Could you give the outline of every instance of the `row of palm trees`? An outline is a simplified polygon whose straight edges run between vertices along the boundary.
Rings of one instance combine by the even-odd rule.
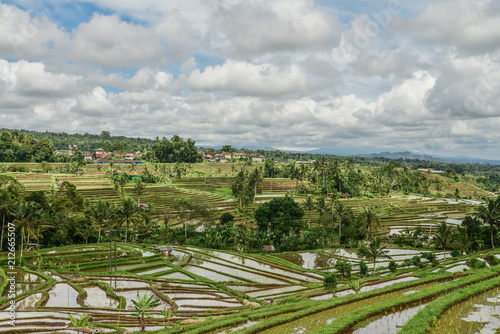
[[[16,197],[6,189],[0,189],[0,215],[2,223],[2,229],[0,239],[0,250],[3,250],[5,231],[8,223],[15,224],[20,242],[21,258],[26,245],[33,241],[39,243],[43,236],[43,231],[52,230],[56,233],[65,234],[62,230],[68,226],[68,221],[77,220],[75,235],[83,237],[86,241],[97,232],[97,243],[102,240],[103,229],[118,228],[124,231],[124,242],[129,241],[129,232],[133,225],[138,230],[143,223],[151,225],[152,221],[150,214],[139,208],[137,203],[130,197],[124,196],[118,204],[105,200],[100,200],[93,204],[86,204],[83,210],[73,209],[69,206],[57,207],[54,199],[44,195],[46,203],[37,202],[28,197]],[[138,193],[143,193],[144,189]]]

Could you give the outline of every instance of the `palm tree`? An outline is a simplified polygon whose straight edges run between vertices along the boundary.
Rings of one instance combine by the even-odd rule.
[[[115,216],[116,209],[115,206],[108,201],[99,200],[96,205],[90,209],[90,214],[91,218],[98,227],[98,243],[100,242],[101,236],[101,232],[102,228],[103,228],[111,223]]]
[[[472,240],[468,233],[467,228],[465,227],[457,226],[457,232],[455,235],[455,247],[459,249],[462,255],[470,250],[472,246]]]
[[[138,300],[131,300],[133,301],[136,312],[131,315],[138,318],[141,326],[141,331],[145,331],[145,318],[147,317],[153,319],[155,319],[151,316],[146,314],[147,311],[159,305],[160,299],[152,300],[155,296],[153,293],[148,299],[145,292],[141,298],[139,291],[137,291]]]
[[[308,196],[305,201],[304,200],[303,206],[307,211],[308,209],[308,224],[309,230],[311,227],[311,212],[315,207],[315,205],[311,197],[312,196]]]
[[[386,250],[385,251],[386,247],[385,246],[381,246],[382,242],[382,239],[377,237],[378,238],[373,239],[366,250],[366,255],[364,256],[368,259],[373,260],[374,267],[375,269],[376,259],[380,258],[384,258],[391,259],[391,257],[387,255],[390,252]]]
[[[227,241],[229,242],[233,241],[236,245],[237,244],[240,251],[245,251],[247,248],[249,242],[253,241],[253,242],[257,241],[257,239],[251,236],[250,232],[247,228],[245,224],[239,224],[234,230],[233,236],[228,239]]]
[[[479,205],[477,213],[474,215],[479,219],[485,224],[489,225],[491,240],[491,245],[494,249],[494,233],[495,225],[499,224],[500,218],[500,196],[497,200],[489,199],[486,205],[487,206]]]
[[[134,192],[138,197],[138,199],[137,203],[140,204],[140,196],[146,193],[147,193],[147,188],[140,178],[135,181]]]
[[[452,227],[447,225],[446,222],[441,222],[441,223],[438,227],[436,234],[435,232],[433,243],[434,243],[436,247],[441,247],[443,248],[443,252],[444,260],[446,259],[446,249],[451,247],[453,244],[454,240],[453,235],[453,231]]]
[[[263,174],[262,167],[257,167],[249,174],[248,183],[253,189],[253,201],[255,201],[257,190],[258,185],[263,182]]]
[[[39,211],[37,210],[32,202],[23,201],[19,205],[16,210],[14,216],[14,222],[20,231],[21,237],[21,259],[23,255],[24,243],[25,239],[28,244],[30,240],[30,236],[36,237],[32,230],[36,224],[36,220],[39,215]]]
[[[242,202],[245,191],[246,180],[247,178],[247,173],[243,167],[240,171],[235,178],[233,183],[232,186],[232,191],[239,199],[239,207],[242,208]]]
[[[2,228],[0,240],[0,252],[3,251],[3,243],[4,229],[6,216],[12,211],[12,199],[9,193],[6,189],[0,189],[0,212],[2,215]]]
[[[347,216],[348,213],[346,208],[342,203],[338,202],[337,202],[335,210],[336,213],[339,218],[339,241],[341,237],[341,228],[343,219]]]
[[[121,208],[120,206],[117,213],[120,220],[120,224],[125,222],[126,226],[125,231],[125,243],[127,242],[128,232],[130,225],[136,223],[138,220],[138,213],[139,213],[137,205],[133,199],[129,197],[123,199]]]
[[[370,235],[371,233],[371,229],[373,225],[380,226],[380,222],[379,219],[376,214],[371,208],[367,209],[365,208],[362,218],[365,222],[367,227],[368,234]]]

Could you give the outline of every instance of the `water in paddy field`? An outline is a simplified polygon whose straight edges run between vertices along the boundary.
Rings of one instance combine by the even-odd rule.
[[[82,307],[77,302],[77,298],[79,293],[73,287],[66,283],[57,283],[49,292],[49,299],[45,307]]]
[[[364,286],[361,290],[361,292],[364,292],[373,290],[381,288],[392,285],[396,283],[397,283],[416,280],[421,278],[419,277],[411,276],[409,277],[405,277],[397,279],[386,281],[381,283]],[[340,291],[335,294],[335,296],[339,297],[355,293],[355,291],[351,289],[347,289],[347,290]],[[310,298],[312,300],[324,300],[329,299],[333,297],[333,294],[324,294],[326,295],[322,295]]]
[[[372,321],[367,325],[357,329],[349,333],[356,334],[372,334],[376,333],[393,334],[398,333],[403,326],[416,314],[423,308],[424,308],[426,304],[422,304],[411,308],[404,309],[404,310],[385,315],[378,319]]]
[[[118,306],[119,302],[113,298],[110,298],[107,296],[105,291],[98,287],[83,288],[87,293],[87,297],[84,303],[87,307],[106,308],[115,308]]]
[[[496,334],[499,327],[500,329],[500,288],[495,288],[451,307],[450,309],[446,310],[438,320],[436,324],[429,332],[437,334],[440,333],[460,334],[465,333],[476,334]]]

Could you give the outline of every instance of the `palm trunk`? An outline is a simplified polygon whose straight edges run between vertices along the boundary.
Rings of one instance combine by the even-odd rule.
[[[129,223],[127,219],[126,225],[126,229],[125,233],[126,231],[125,239],[125,243],[127,243],[127,239],[128,235]]]
[[[3,216],[2,229],[1,233],[0,246],[0,252],[3,251],[3,239],[4,231],[5,217],[5,213]]]
[[[494,228],[493,224],[490,224],[490,233],[491,239],[492,249],[496,248],[494,246],[494,239],[493,232]]]

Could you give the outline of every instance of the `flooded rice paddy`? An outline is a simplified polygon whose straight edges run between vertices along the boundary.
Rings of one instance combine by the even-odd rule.
[[[430,333],[458,333],[468,333],[495,334],[500,327],[500,288],[495,288],[451,307],[451,308],[444,312],[442,316],[438,319],[435,326],[431,328]]]
[[[259,254],[241,254],[223,251],[214,251],[189,247],[174,246],[173,258],[161,258],[151,249],[127,245],[122,247],[123,258],[117,267],[118,271],[111,274],[104,258],[109,250],[106,246],[97,244],[80,252],[74,249],[68,249],[44,252],[48,256],[56,258],[61,253],[65,257],[72,254],[88,261],[81,264],[84,269],[78,272],[74,267],[70,270],[33,272],[17,267],[15,289],[17,297],[19,332],[74,333],[70,325],[69,316],[91,315],[97,323],[117,325],[122,330],[140,330],[137,319],[132,315],[133,300],[138,300],[137,293],[160,300],[160,304],[149,311],[152,317],[147,324],[148,331],[165,327],[160,311],[166,308],[176,312],[173,319],[177,326],[182,321],[196,321],[214,316],[228,317],[253,308],[244,299],[264,305],[302,298],[311,298],[310,303],[320,303],[333,295],[324,293],[322,286],[323,275],[330,271],[338,259],[349,260],[354,265],[360,262],[355,250],[342,249],[298,252],[263,256]],[[265,333],[310,333],[322,328],[341,316],[367,305],[414,293],[433,284],[422,284],[413,287],[366,298],[304,317],[276,327],[269,328]],[[391,334],[395,323],[396,329],[414,313],[412,308],[377,319],[371,319],[354,330],[376,332],[381,330]],[[397,283],[419,279],[418,274],[384,280],[375,277],[362,289],[360,293],[393,285]],[[477,309],[481,322],[488,315],[489,322],[484,324],[484,330],[497,325],[495,318],[499,318],[497,307],[489,303]],[[400,263],[405,259],[421,254],[420,250],[389,249],[391,257]],[[212,332],[228,333],[260,324],[260,319],[253,320],[231,328]],[[355,294],[353,290],[343,283],[335,298]],[[466,263],[449,261],[441,269],[453,269]],[[462,316],[475,325],[478,314],[472,313]],[[9,332],[4,329],[7,318],[0,318],[0,332]],[[389,264],[387,260],[377,261],[377,266]],[[99,327],[102,333],[113,329]],[[5,288],[1,295],[6,296]]]

